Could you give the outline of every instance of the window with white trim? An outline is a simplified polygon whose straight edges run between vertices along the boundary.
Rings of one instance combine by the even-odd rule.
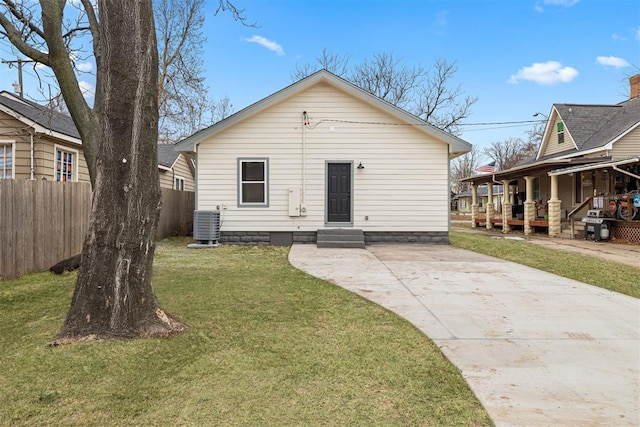
[[[177,190],[184,191],[185,187],[185,180],[184,178],[179,176],[175,176],[174,179],[174,189]]]
[[[557,123],[557,132],[558,144],[560,144],[564,143],[564,123],[561,121]]]
[[[238,158],[238,205],[243,206],[268,207],[268,159],[264,158]]]
[[[0,179],[10,179],[14,178],[14,144],[11,142],[0,142]]]
[[[76,181],[76,170],[78,153],[75,151],[66,150],[59,147],[55,148],[54,180],[56,181],[67,182]]]

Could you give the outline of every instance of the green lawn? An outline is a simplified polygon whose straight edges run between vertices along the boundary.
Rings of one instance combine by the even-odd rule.
[[[163,308],[191,326],[187,333],[170,339],[88,342],[52,348],[46,346],[62,323],[73,290],[75,274],[56,276],[46,272],[0,283],[0,354],[2,401],[0,408],[0,425],[66,426],[179,425],[337,425],[478,426],[491,425],[491,421],[456,369],[442,355],[438,348],[415,328],[393,314],[345,290],[297,271],[287,263],[287,248],[222,246],[212,250],[187,250],[184,238],[159,242],[154,269],[154,288]]]
[[[640,268],[634,268],[624,264],[603,260],[598,258],[545,247],[521,240],[501,239],[492,239],[490,235],[457,231],[451,231],[450,236],[450,243],[454,246],[511,261],[610,290],[632,296],[640,299]]]

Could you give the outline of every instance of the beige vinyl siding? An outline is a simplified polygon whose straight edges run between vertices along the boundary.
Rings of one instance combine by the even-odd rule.
[[[575,145],[566,127],[564,131],[564,143],[558,143],[558,139],[557,124],[562,121],[556,118],[550,130],[548,138],[541,154],[542,157],[566,151],[571,149],[575,149]]]
[[[184,155],[180,155],[178,159],[175,163],[172,170],[159,169],[160,186],[161,188],[174,189],[174,177],[178,176],[184,179],[185,182],[184,191],[195,191],[195,184],[192,171],[188,164],[188,160]]]
[[[215,142],[203,140],[198,149],[198,209],[207,210],[222,206],[222,231],[314,231],[325,226],[325,200],[326,162],[353,162],[352,179],[353,226],[368,231],[448,231],[448,145],[411,126],[374,124],[379,123],[401,123],[399,120],[322,82],[304,92],[292,96],[216,135]],[[269,207],[251,208],[237,206],[237,158],[269,158]],[[303,137],[306,141],[306,196],[307,216],[288,217],[288,188],[303,188],[302,155]],[[302,112],[307,110],[312,129],[302,128]],[[356,167],[361,161],[365,168],[359,171]]]
[[[614,143],[613,146],[612,155],[614,159],[620,159],[627,158],[640,155],[640,126],[638,126],[622,138]]]
[[[13,142],[14,158],[14,179],[28,179],[30,176],[30,144],[28,134],[22,129],[26,126],[16,119],[0,111],[0,141],[7,142]]]
[[[75,165],[78,169],[76,177],[78,182],[90,182],[88,169],[82,149],[82,146],[56,140],[46,137],[40,137],[36,139],[36,161],[37,179],[45,178],[54,181],[55,179],[54,171],[55,165],[55,151],[56,147],[73,153],[77,155],[76,163]]]
[[[76,166],[78,169],[77,177],[79,182],[89,182],[89,175],[81,145],[76,144],[41,135],[36,134],[33,139],[34,147],[34,178],[39,179],[54,180],[54,146],[57,145],[64,149],[68,149],[72,152],[77,151],[77,162]],[[0,113],[0,140],[13,140],[15,143],[14,147],[15,151],[15,173],[14,178],[18,180],[26,179],[30,179],[31,151],[31,138],[26,125],[18,120],[4,113]]]
[[[174,171],[170,170],[159,169],[159,179],[160,187],[163,188],[169,189],[173,189],[173,172]]]
[[[186,191],[194,191],[195,189],[193,174],[191,169],[188,164],[188,159],[184,155],[180,155],[179,158],[174,166],[174,170],[175,176],[178,176],[184,179],[185,184],[184,189]]]

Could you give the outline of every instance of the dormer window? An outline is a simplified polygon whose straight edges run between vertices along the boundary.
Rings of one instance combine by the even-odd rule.
[[[557,123],[557,136],[558,144],[560,144],[564,143],[564,125],[562,121],[561,121]]]

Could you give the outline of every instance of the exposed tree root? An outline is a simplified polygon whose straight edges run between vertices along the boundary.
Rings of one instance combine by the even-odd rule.
[[[52,341],[47,344],[50,347],[99,340],[117,340],[147,338],[167,338],[179,335],[188,330],[188,325],[177,320],[160,308],[156,308],[156,317],[135,332],[117,333],[110,331],[102,333],[91,333],[74,335],[68,334],[59,334]]]

